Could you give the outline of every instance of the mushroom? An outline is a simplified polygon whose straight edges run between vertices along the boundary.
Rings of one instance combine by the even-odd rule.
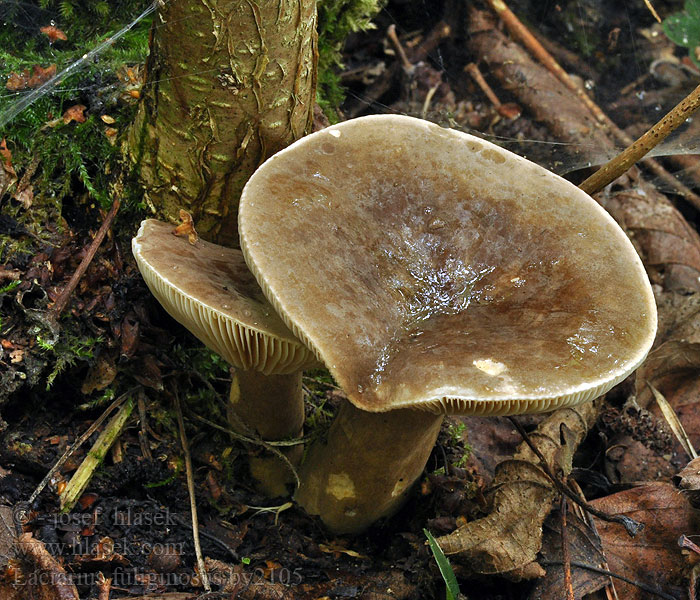
[[[303,369],[317,364],[314,355],[298,341],[268,303],[246,265],[240,251],[199,240],[193,245],[184,238],[173,235],[173,225],[145,219],[132,243],[133,254],[147,286],[169,314],[235,368],[230,397],[229,420],[240,433],[256,432],[263,440],[279,440],[300,435],[303,426],[304,414],[301,375]],[[281,495],[285,492],[283,484],[290,479],[281,475],[281,464],[268,458],[250,459],[251,472],[263,491],[271,495]]]
[[[263,163],[245,186],[239,209],[239,229],[243,255],[269,301],[296,336],[326,364],[350,402],[342,408],[325,441],[312,448],[301,468],[296,500],[336,533],[357,532],[397,509],[424,468],[444,415],[498,415],[542,412],[592,399],[612,388],[641,364],[652,344],[656,328],[656,310],[651,289],[641,261],[623,231],[592,198],[567,181],[529,161],[478,138],[407,116],[373,115],[335,125],[301,139]]]

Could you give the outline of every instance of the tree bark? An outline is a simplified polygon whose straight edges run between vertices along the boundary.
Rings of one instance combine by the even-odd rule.
[[[161,7],[155,21],[144,89],[137,117],[128,137],[127,152],[135,164],[139,179],[147,191],[147,201],[161,219],[176,221],[181,207],[192,214],[199,233],[203,238],[228,246],[238,247],[237,210],[240,191],[252,172],[268,157],[310,131],[315,97],[317,46],[315,0],[172,0]]]

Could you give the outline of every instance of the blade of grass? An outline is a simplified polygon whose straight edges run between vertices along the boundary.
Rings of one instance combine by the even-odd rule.
[[[461,597],[457,580],[449,561],[433,536],[425,527],[423,531],[427,539],[430,547],[446,586],[446,600],[456,600]]]

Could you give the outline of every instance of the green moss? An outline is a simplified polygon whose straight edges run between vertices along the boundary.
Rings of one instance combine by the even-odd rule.
[[[342,67],[341,51],[346,39],[350,33],[368,30],[373,27],[371,21],[385,4],[385,0],[319,0],[318,5],[319,60],[318,67],[318,84],[317,101],[327,116],[333,121],[337,120],[336,111],[344,99],[344,93],[337,70]]]

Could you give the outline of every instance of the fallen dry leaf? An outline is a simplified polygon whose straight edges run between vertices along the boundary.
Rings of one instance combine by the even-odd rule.
[[[664,396],[675,412],[696,449],[700,446],[700,412],[698,402],[700,395],[700,326],[700,298],[698,294],[687,295],[671,292],[656,295],[660,318],[659,336],[661,343],[654,348],[638,372],[636,382],[636,394],[639,405],[648,409],[660,422],[664,422],[648,384],[652,385]],[[674,450],[680,456],[686,456],[681,446],[674,438]]]
[[[32,206],[34,197],[33,192],[33,185],[27,185],[22,188],[17,190],[13,196],[16,200],[20,202],[25,210],[29,209]]]
[[[100,116],[101,120],[106,124],[111,125],[115,123],[115,119],[109,115],[104,114]]]
[[[182,222],[173,230],[173,234],[177,236],[182,236],[187,235],[189,243],[193,245],[197,242],[198,236],[197,232],[196,232],[192,215],[184,209],[180,209],[179,214],[180,219]]]
[[[38,87],[53,77],[56,73],[56,65],[52,64],[45,68],[38,65],[33,65],[31,75],[29,69],[25,69],[19,74],[15,72],[11,72],[6,83],[6,89],[13,91],[19,91],[27,89],[33,89]]]
[[[659,482],[645,484],[591,502],[595,507],[612,515],[626,515],[644,524],[644,528],[635,538],[631,538],[619,524],[594,519],[610,571],[672,594],[685,586],[684,560],[678,542],[680,535],[697,532],[700,525],[700,519],[690,506],[685,496],[681,494],[669,483]],[[614,584],[619,598],[627,600],[640,600],[651,597],[634,585],[617,580]]]
[[[2,158],[2,164],[0,167],[0,197],[2,197],[9,187],[17,181],[17,176],[12,164],[12,155],[6,144],[6,140],[3,138],[0,142],[0,155]]]
[[[86,110],[86,106],[79,104],[70,107],[65,111],[62,118],[64,123],[67,124],[73,121],[79,123],[83,123],[87,120],[83,112]]]
[[[111,145],[115,145],[116,143],[116,138],[118,131],[116,128],[111,127],[107,127],[105,130],[105,135],[107,136],[108,140]]]
[[[700,458],[695,458],[688,463],[674,478],[674,482],[687,497],[691,505],[696,508],[700,508]]]
[[[492,506],[489,516],[465,524],[452,533],[438,538],[438,543],[446,554],[472,572],[484,574],[500,574],[515,580],[543,576],[544,570],[535,562],[542,543],[542,524],[550,510],[557,493],[551,481],[539,466],[539,461],[523,441],[513,457],[499,464],[491,487],[485,495],[491,499]],[[531,438],[553,469],[567,475],[571,470],[572,451],[596,420],[600,401],[555,411],[540,424]]]
[[[89,369],[85,379],[81,387],[81,392],[86,395],[91,393],[96,390],[101,391],[111,384],[116,376],[117,370],[114,359],[109,353],[102,353],[94,365]]]
[[[565,586],[565,579],[563,561],[561,527],[561,514],[558,510],[552,512],[545,522],[541,557],[541,561],[546,568],[546,576],[537,581],[529,596],[530,600],[560,600]],[[567,515],[567,535],[570,561],[598,567],[604,564],[605,560],[602,550],[600,538],[585,522],[570,512]],[[605,586],[609,581],[609,577],[586,569],[571,567],[572,584],[575,598],[581,598],[598,590]]]
[[[18,548],[24,557],[32,566],[26,570],[27,581],[41,582],[41,586],[25,582],[16,598],[41,598],[45,600],[78,600],[79,598],[77,590],[66,570],[53,558],[46,548],[43,542],[34,538],[31,533],[23,533],[18,540]],[[30,579],[29,574],[35,576]],[[30,588],[37,587],[36,591]]]
[[[59,40],[64,41],[68,39],[65,33],[60,29],[52,25],[40,27],[40,32],[47,36],[50,43],[53,43]]]

